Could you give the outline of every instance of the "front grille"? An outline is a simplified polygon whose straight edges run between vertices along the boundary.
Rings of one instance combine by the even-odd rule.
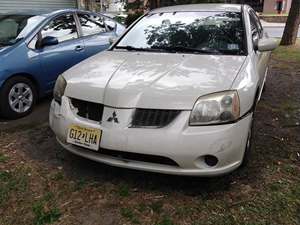
[[[143,127],[147,127],[160,128],[166,126],[170,123],[179,115],[180,111],[181,110],[171,110],[151,109],[136,109],[135,113],[134,114],[131,127],[136,128]]]
[[[166,165],[178,167],[180,166],[173,160],[169,158],[161,156],[154,155],[150,155],[137,153],[126,152],[113,150],[101,149],[99,151],[100,154],[109,156],[123,160],[131,160],[135,161],[152,163]]]
[[[77,115],[84,118],[95,121],[99,122],[101,121],[103,112],[104,106],[103,104],[96,103],[84,101],[72,98],[71,101],[73,106],[78,110]]]

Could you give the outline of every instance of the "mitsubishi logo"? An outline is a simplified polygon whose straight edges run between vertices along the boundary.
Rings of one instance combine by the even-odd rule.
[[[113,115],[107,119],[107,122],[110,122],[119,123],[116,112],[115,111],[111,114]]]

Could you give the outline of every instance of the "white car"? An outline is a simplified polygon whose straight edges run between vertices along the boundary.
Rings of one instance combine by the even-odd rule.
[[[119,167],[169,174],[196,176],[213,176],[227,173],[239,167],[247,157],[250,148],[253,113],[262,91],[267,73],[267,65],[271,50],[276,48],[277,42],[267,37],[254,10],[246,5],[205,4],[183,5],[156,9],[148,13],[128,28],[124,35],[115,42],[108,51],[96,55],[75,66],[60,76],[56,83],[53,100],[50,111],[50,125],[57,137],[58,142],[70,152],[95,161]]]

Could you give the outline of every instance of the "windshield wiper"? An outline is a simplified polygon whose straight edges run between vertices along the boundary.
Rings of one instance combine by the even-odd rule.
[[[213,54],[219,54],[221,53],[217,50],[213,49],[214,50],[208,49],[203,49],[193,48],[181,46],[165,46],[159,47],[157,46],[153,46],[152,49],[158,50],[162,50],[170,52],[181,52],[196,53]]]
[[[118,49],[122,49],[130,51],[153,51],[149,48],[139,48],[131,46],[127,45],[129,46],[117,46],[113,48]]]

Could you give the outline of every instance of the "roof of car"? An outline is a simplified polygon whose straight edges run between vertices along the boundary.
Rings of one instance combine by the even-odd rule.
[[[179,5],[167,7],[160,8],[152,10],[151,12],[155,13],[172,12],[177,12],[196,11],[217,11],[236,12],[241,12],[241,6],[243,5],[237,4],[190,4],[186,5]]]

